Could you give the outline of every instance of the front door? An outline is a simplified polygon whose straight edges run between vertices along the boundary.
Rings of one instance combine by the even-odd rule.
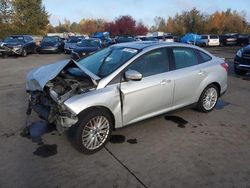
[[[123,124],[126,125],[161,113],[172,106],[173,99],[173,95],[174,83],[171,79],[171,72],[169,72],[169,63],[168,52],[166,48],[160,48],[147,53],[136,60],[132,64],[131,63],[127,69],[135,70],[141,73],[143,77],[141,81],[123,81],[121,84],[122,100],[123,104],[122,109],[123,120]]]

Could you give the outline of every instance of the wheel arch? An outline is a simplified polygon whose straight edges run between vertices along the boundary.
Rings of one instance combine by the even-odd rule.
[[[110,116],[112,120],[113,126],[113,130],[115,130],[115,117],[111,110],[108,108],[104,106],[93,106],[89,107],[80,112],[77,116],[79,116],[77,117],[83,116],[88,113],[89,113],[94,110],[99,109],[100,109],[107,112]]]
[[[217,82],[213,82],[209,84],[205,87],[211,86],[209,85],[215,85],[218,89],[218,93],[220,98],[221,92],[221,85]]]

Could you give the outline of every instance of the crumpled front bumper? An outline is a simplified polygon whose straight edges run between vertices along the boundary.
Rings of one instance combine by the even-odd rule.
[[[64,132],[62,130],[66,129],[70,127],[78,122],[78,118],[77,115],[68,110],[65,105],[59,105],[53,102],[49,99],[44,98],[38,102],[37,98],[37,94],[33,94],[32,92],[28,92],[28,101],[29,103],[27,111],[30,114],[32,110],[37,113],[38,116],[42,119],[47,121],[52,124],[55,124],[57,128],[60,132]]]

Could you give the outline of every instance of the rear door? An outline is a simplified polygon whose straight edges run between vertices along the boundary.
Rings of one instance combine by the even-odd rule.
[[[174,73],[175,73],[173,78],[174,80],[175,87],[174,92],[174,99],[173,104],[174,108],[176,108],[188,105],[193,103],[196,102],[197,97],[197,93],[202,80],[204,80],[207,74],[206,69],[202,66],[204,65],[199,64],[197,53],[195,49],[186,47],[173,47],[172,50],[172,55],[175,67]]]
[[[124,125],[132,123],[142,119],[150,117],[160,113],[172,106],[173,98],[173,94],[174,84],[171,79],[171,72],[169,72],[169,61],[168,50],[165,48],[161,48],[149,52],[139,58],[129,65],[126,70],[135,70],[141,73],[143,77],[141,81],[125,81],[121,83],[121,87],[123,106],[122,108],[123,122]]]

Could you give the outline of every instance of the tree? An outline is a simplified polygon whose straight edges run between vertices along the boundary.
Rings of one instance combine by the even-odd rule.
[[[0,29],[1,27],[0,32],[0,37],[4,37],[10,32],[11,28],[11,24],[13,12],[12,9],[12,5],[10,0],[0,0]]]
[[[48,18],[49,16],[45,8],[42,4],[42,0],[12,0],[14,13],[13,16],[13,25],[14,29],[13,31],[17,34],[38,34],[43,35],[47,33],[48,26],[49,22]]]
[[[148,32],[148,28],[141,22],[139,22],[136,26],[135,30],[135,34],[138,35],[146,35]]]
[[[115,25],[117,29],[119,35],[133,35],[135,34],[136,22],[131,16],[127,15],[123,16],[121,16],[115,20]]]

